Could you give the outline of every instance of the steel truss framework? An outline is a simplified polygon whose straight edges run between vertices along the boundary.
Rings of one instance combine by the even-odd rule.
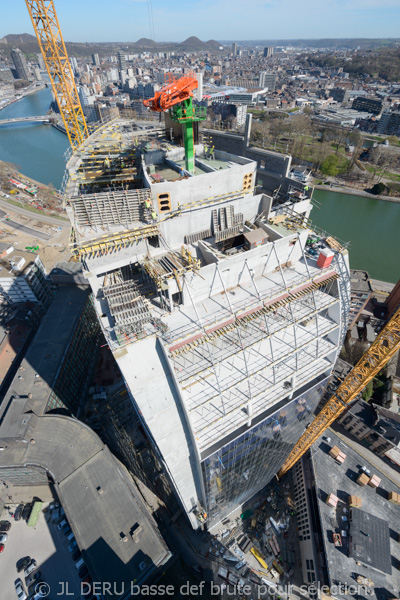
[[[54,6],[53,0],[26,0],[26,3],[52,86],[64,123],[71,147],[75,151],[88,135],[87,125],[80,102],[68,56]]]
[[[295,446],[278,473],[278,477],[282,477],[302,456],[316,440],[338,417],[383,367],[400,348],[400,309],[399,309],[350,373],[344,380],[322,410],[303,434]]]
[[[246,260],[238,282],[247,269],[255,292],[254,301],[258,304],[241,316],[232,303],[222,274],[217,263],[213,282],[209,294],[211,298],[215,279],[219,281],[227,304],[222,326],[209,329],[199,314],[188,283],[184,279],[184,285],[197,318],[197,331],[192,331],[189,338],[175,340],[169,349],[177,379],[181,385],[188,411],[191,416],[199,447],[203,450],[224,433],[243,422],[251,425],[253,416],[259,414],[261,407],[276,402],[277,395],[290,395],[291,391],[284,382],[290,380],[296,372],[298,382],[291,381],[290,387],[298,387],[313,376],[319,376],[330,367],[326,358],[332,351],[333,345],[328,336],[341,325],[330,320],[326,310],[337,301],[337,272],[328,273],[323,281],[316,282],[305,259],[306,272],[293,288],[293,276],[283,269],[273,244],[264,269],[274,253],[282,283],[277,290],[277,298],[264,305],[265,299]],[[277,339],[282,349],[276,353],[274,347]],[[315,321],[311,328],[304,327],[309,320]],[[268,344],[261,352],[261,344]],[[304,251],[299,238],[300,245],[304,258]],[[231,376],[226,372],[233,369]]]

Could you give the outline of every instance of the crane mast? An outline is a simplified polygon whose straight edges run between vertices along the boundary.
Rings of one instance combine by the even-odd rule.
[[[318,438],[339,416],[383,367],[400,348],[400,308],[393,316],[371,346],[367,350],[357,364],[342,382],[321,411],[314,419],[305,431],[292,450],[277,475],[280,478],[296,463]]]
[[[26,0],[26,3],[46,67],[70,143],[73,152],[77,149],[88,135],[88,129],[79,98],[72,70],[69,61],[67,52],[54,6],[53,0]]]

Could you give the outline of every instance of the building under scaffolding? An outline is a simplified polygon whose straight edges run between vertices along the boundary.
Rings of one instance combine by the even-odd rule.
[[[314,232],[308,220],[312,206],[309,191],[298,183],[299,193],[277,199],[255,192],[256,161],[217,150],[207,157],[201,144],[196,147],[195,174],[185,171],[183,149],[159,139],[138,136],[128,121],[116,120],[91,135],[68,163],[69,178],[66,188],[69,214],[73,225],[72,248],[83,263],[103,332],[122,372],[135,409],[184,510],[194,527],[198,527],[205,511],[211,528],[270,481],[313,417],[338,354],[346,330],[350,300],[350,282],[347,248],[322,232]],[[281,179],[289,182],[290,160]]]

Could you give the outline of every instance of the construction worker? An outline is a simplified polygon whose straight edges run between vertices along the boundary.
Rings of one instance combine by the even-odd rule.
[[[145,205],[146,209],[150,210],[152,206],[151,201],[150,199],[146,199],[145,201]]]
[[[108,170],[110,167],[110,162],[108,157],[106,157],[104,161],[104,165]]]
[[[153,210],[152,209],[151,216],[154,222],[155,221],[156,223],[157,219],[157,213]]]

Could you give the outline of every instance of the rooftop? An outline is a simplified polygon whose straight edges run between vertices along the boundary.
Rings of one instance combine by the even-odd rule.
[[[350,515],[350,538],[349,547],[350,557],[384,573],[391,574],[392,568],[390,550],[390,545],[389,526],[387,521],[381,518],[376,517],[364,511],[357,508],[352,508]]]
[[[371,463],[354,448],[345,442],[330,429],[328,434],[330,439],[329,443],[322,437],[315,443],[312,449],[319,517],[321,525],[326,564],[330,582],[341,582],[350,586],[355,585],[354,577],[355,573],[373,581],[378,598],[398,597],[400,588],[400,573],[397,567],[400,563],[400,553],[398,523],[399,508],[388,501],[388,491],[400,492],[400,488],[385,475],[385,467],[377,457],[373,457],[377,464],[382,464],[382,471],[376,465]],[[368,485],[361,487],[355,482],[364,465],[371,471],[371,475],[376,474],[381,480],[380,486],[376,489]],[[360,498],[362,502],[361,515],[356,515],[354,524],[348,522],[349,512],[348,498],[350,494]],[[354,531],[354,543],[361,542],[360,559],[348,555],[349,547],[349,533],[352,537]],[[347,455],[343,464],[339,465],[328,453],[332,446],[336,446]],[[334,547],[332,537],[333,532],[341,533],[343,530],[345,534],[342,538],[343,548]],[[339,498],[338,506],[336,510],[326,504],[326,498],[331,492]],[[372,561],[367,561],[363,553],[367,555],[366,544],[369,539],[372,547],[375,540],[382,556],[377,555],[374,548],[370,548],[369,555]],[[370,537],[359,532],[365,528]],[[390,537],[388,545],[385,529]],[[341,598],[345,599],[349,597],[341,594]]]
[[[88,297],[88,291],[84,291],[74,287],[65,287],[58,290],[54,299],[43,319],[41,324],[21,364],[22,378],[15,377],[0,407],[0,419],[7,409],[8,403],[12,402],[12,398],[18,395],[25,399],[31,409],[37,414],[43,414],[57,374],[76,322],[79,318],[82,309]],[[32,399],[28,400],[28,393],[32,393]]]
[[[33,265],[38,255],[32,252],[22,250],[18,248],[14,248],[12,252],[8,253],[7,255],[0,259],[0,279],[4,277],[17,277],[25,274],[29,268]]]
[[[13,403],[2,424],[0,432],[0,443],[5,449],[2,453],[2,466],[22,467],[27,464],[33,464],[46,469],[54,480],[60,500],[89,570],[94,581],[125,582],[125,589],[129,589],[132,581],[140,582],[145,580],[154,569],[167,561],[171,555],[128,472],[90,428],[77,420],[59,415],[29,416],[30,427],[15,429],[16,422],[23,423],[27,420],[25,403],[18,399]]]
[[[54,481],[59,497],[94,581],[124,582],[127,590],[132,581],[140,582],[146,579],[156,567],[168,560],[170,554],[130,475],[91,429],[76,419],[64,416],[44,413],[48,397],[81,310],[88,297],[88,293],[73,286],[59,289],[21,365],[22,376],[15,376],[0,407],[0,442],[2,458],[0,468],[17,468],[33,464],[46,470]]]

